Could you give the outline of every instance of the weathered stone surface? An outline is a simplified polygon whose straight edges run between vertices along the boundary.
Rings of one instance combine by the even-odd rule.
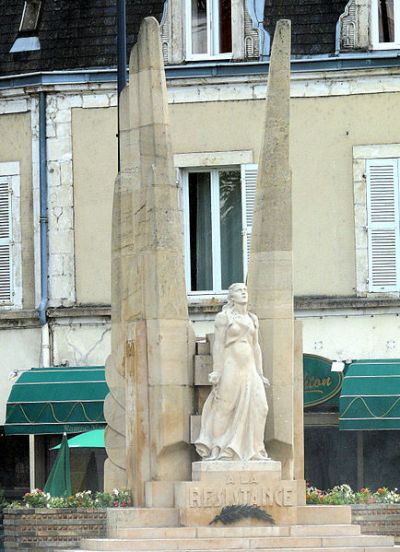
[[[265,129],[260,156],[248,278],[249,298],[249,308],[258,315],[260,323],[260,341],[265,372],[271,383],[268,393],[269,412],[266,434],[268,451],[271,457],[282,462],[283,479],[294,479],[294,446],[295,434],[294,421],[296,414],[294,408],[294,339],[293,304],[292,202],[291,173],[289,162],[290,73],[290,21],[282,20],[277,23],[272,49],[267,91]]]
[[[184,274],[180,215],[168,125],[168,104],[158,22],[153,18],[146,18],[143,23],[130,59],[130,82],[121,96],[121,173],[115,185],[113,225],[112,324],[112,357],[107,364],[111,399],[107,401],[106,418],[111,429],[106,434],[106,446],[112,462],[120,468],[126,467],[126,473],[120,477],[132,491],[135,505],[145,505],[145,482],[186,479],[190,472],[189,419],[193,406],[191,365],[195,347],[195,337],[188,316]],[[121,446],[121,434],[126,440]],[[119,454],[126,462],[118,460]]]

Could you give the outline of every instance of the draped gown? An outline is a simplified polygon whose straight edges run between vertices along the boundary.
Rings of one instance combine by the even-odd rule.
[[[205,403],[202,414],[200,435],[195,444],[197,452],[205,460],[268,460],[264,444],[264,431],[268,408],[264,385],[262,378],[261,353],[258,342],[258,319],[253,313],[238,315],[228,311],[223,311],[217,315],[215,324],[216,334],[213,355],[214,371],[220,374],[219,384],[215,385]]]

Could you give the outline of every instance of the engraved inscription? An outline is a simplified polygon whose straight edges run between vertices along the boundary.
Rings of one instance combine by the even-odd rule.
[[[190,508],[209,507],[221,507],[232,504],[245,504],[261,506],[270,506],[274,505],[282,507],[296,506],[296,491],[292,488],[280,485],[273,487],[252,486],[248,484],[237,485],[231,478],[226,478],[226,486],[214,487],[190,487],[188,495],[188,504]]]

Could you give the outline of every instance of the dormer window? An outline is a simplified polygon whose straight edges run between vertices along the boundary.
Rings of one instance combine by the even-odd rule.
[[[19,30],[19,33],[9,53],[14,53],[30,51],[40,50],[40,43],[37,34],[42,1],[38,0],[26,0],[24,4]]]
[[[373,48],[379,49],[400,48],[400,0],[373,0],[372,5],[372,38]]]
[[[186,61],[211,60],[252,60],[265,59],[269,54],[270,37],[264,26],[264,8],[265,0],[166,0],[161,25],[161,35],[164,60],[166,64],[174,64]]]
[[[187,34],[187,46],[188,58],[221,57],[231,57],[232,53],[232,17],[231,0],[187,0],[186,8],[187,24],[186,28]]]
[[[38,0],[32,0],[30,1],[25,1],[24,7],[19,30],[21,32],[36,32],[39,20],[40,10],[42,2]]]

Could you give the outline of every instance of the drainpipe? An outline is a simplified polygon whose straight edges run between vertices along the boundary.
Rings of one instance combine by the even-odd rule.
[[[39,171],[40,179],[40,262],[41,284],[41,301],[38,308],[40,323],[43,328],[47,323],[46,309],[48,298],[48,283],[47,279],[48,273],[48,224],[47,201],[47,159],[46,136],[46,94],[40,91],[39,96],[39,151],[40,167]]]
[[[39,92],[39,175],[40,197],[40,263],[41,285],[41,300],[38,309],[41,328],[41,346],[42,366],[47,368],[50,364],[49,330],[47,320],[46,312],[48,297],[48,218],[47,197],[48,193],[47,178],[47,160],[46,127],[46,94],[43,92]],[[29,444],[30,488],[33,489],[36,487],[36,473],[35,434],[29,434]]]
[[[118,172],[120,172],[120,126],[119,119],[120,109],[119,98],[121,93],[127,82],[127,64],[126,41],[126,0],[118,0],[117,7],[117,85],[118,99],[117,97],[118,107],[117,113],[118,121]]]

